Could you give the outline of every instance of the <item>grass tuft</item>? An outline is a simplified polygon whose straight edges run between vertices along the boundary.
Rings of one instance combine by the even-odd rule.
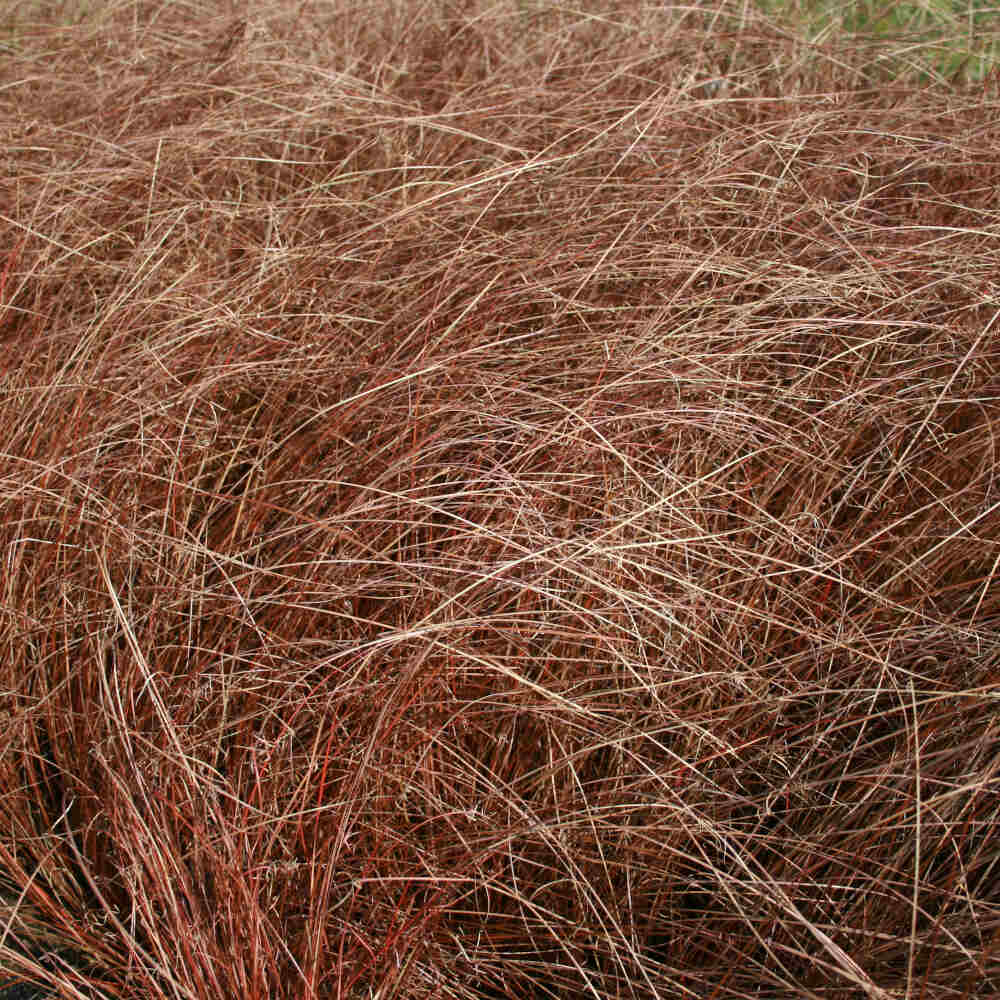
[[[24,21],[0,65],[0,721],[0,984],[13,996],[150,1000],[605,998],[971,1000],[1000,994],[1000,879],[998,875],[1000,424],[1000,101],[993,79],[883,76],[868,39],[844,32],[805,40],[783,20],[740,2],[716,6],[406,0],[394,4],[189,5],[129,3],[79,18]]]

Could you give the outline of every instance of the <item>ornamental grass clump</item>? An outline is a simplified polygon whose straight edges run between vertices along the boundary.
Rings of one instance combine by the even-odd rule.
[[[968,1000],[1000,994],[1000,873],[998,869],[1000,626],[1000,101],[994,82],[922,85],[879,77],[849,39],[804,43],[748,5],[406,3],[261,5],[234,22],[227,6],[120,5],[57,28],[20,25],[17,49],[0,61],[0,367],[0,986],[77,1000],[638,998]]]

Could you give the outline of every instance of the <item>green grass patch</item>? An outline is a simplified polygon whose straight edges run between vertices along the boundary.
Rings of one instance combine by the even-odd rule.
[[[51,31],[53,27],[69,27],[80,23],[95,11],[97,5],[94,0],[17,0],[0,4],[0,52],[16,53],[21,51],[26,40],[42,30]]]
[[[984,80],[996,68],[1000,47],[1000,5],[989,0],[925,0],[913,3],[879,2],[830,2],[826,0],[765,0],[761,5],[766,12],[788,22],[812,43],[822,43],[836,36],[848,36],[859,43],[871,45],[878,50],[873,58],[894,77],[952,82]]]

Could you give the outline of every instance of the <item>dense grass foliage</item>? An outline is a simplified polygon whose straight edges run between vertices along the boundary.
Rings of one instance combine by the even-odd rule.
[[[66,21],[22,21],[0,65],[0,894],[0,983],[45,986],[58,997],[150,1000],[603,998],[966,1000],[1000,995],[1000,872],[998,866],[1000,543],[1000,102],[993,79],[901,80],[866,40],[835,34],[809,40],[751,6],[403,0],[211,8],[133,2]]]

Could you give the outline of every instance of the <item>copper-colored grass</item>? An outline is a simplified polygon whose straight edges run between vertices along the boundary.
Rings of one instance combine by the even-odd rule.
[[[402,0],[393,4],[272,3],[233,21],[230,5],[120,4],[70,26],[27,22],[0,63],[0,358],[0,713],[0,980],[47,984],[58,996],[151,1000],[603,998],[969,1000],[1000,994],[999,722],[1000,104],[994,84],[921,88],[877,74],[870,50],[830,40],[808,47],[740,2],[727,7]]]

